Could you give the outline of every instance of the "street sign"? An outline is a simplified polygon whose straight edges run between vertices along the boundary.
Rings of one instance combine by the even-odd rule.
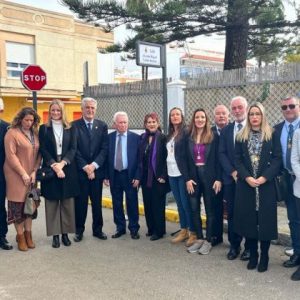
[[[29,90],[32,91],[38,91],[40,90],[46,85],[47,81],[47,77],[45,72],[40,66],[36,65],[28,65],[22,72],[21,77],[21,81],[24,87]]]
[[[163,48],[163,45],[141,41],[137,41],[136,46],[136,64],[142,66],[146,66],[160,68],[165,67],[165,60]]]

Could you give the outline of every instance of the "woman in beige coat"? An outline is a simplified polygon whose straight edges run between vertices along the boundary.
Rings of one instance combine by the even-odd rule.
[[[8,224],[14,224],[17,232],[18,249],[22,251],[26,251],[30,248],[35,248],[35,244],[32,240],[31,227],[32,229],[32,219],[36,218],[37,212],[32,216],[26,215],[24,213],[24,207],[25,197],[30,185],[36,183],[36,172],[40,164],[39,147],[39,142],[37,134],[38,125],[41,119],[31,107],[25,107],[17,114],[12,123],[11,127],[6,134],[4,144],[6,157],[4,165],[4,172],[7,186],[8,212]]]

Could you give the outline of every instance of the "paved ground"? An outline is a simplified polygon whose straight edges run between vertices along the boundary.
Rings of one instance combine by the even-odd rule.
[[[227,249],[227,244],[214,248],[210,255],[202,256],[195,254],[188,254],[183,245],[171,245],[169,233],[163,240],[152,242],[145,237],[145,220],[141,216],[141,240],[131,240],[129,234],[116,240],[110,238],[106,241],[97,240],[91,236],[91,215],[89,214],[87,228],[84,239],[81,243],[73,243],[69,248],[62,246],[58,249],[51,248],[51,239],[45,236],[44,206],[39,211],[39,218],[34,222],[33,233],[37,248],[24,253],[17,250],[14,238],[14,230],[10,226],[8,238],[14,244],[14,251],[0,251],[0,300],[15,299],[151,299],[279,299],[299,299],[300,291],[300,282],[292,282],[289,278],[293,270],[283,268],[281,264],[286,258],[283,254],[283,246],[272,246],[270,264],[268,272],[261,274],[256,271],[247,271],[245,263],[239,260],[233,261],[228,261],[225,256]],[[104,209],[105,232],[110,235],[115,231],[110,209]],[[168,233],[175,231],[179,226],[175,223],[167,223],[167,229]]]

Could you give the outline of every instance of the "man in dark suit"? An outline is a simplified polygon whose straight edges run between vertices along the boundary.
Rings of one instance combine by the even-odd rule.
[[[215,215],[215,219],[211,241],[212,246],[215,246],[223,242],[223,204],[224,188],[222,187],[221,191],[215,196],[214,207]],[[214,121],[215,125],[212,128],[213,132],[219,136],[220,136],[221,131],[224,127],[228,125],[229,119],[229,111],[225,105],[222,104],[218,105],[214,108]]]
[[[228,217],[227,219],[228,223],[228,237],[230,244],[230,249],[226,257],[230,260],[236,259],[240,252],[240,245],[243,238],[233,231],[233,217],[235,193],[237,176],[238,176],[234,163],[235,157],[235,138],[237,133],[245,126],[246,122],[247,107],[248,105],[247,100],[241,96],[236,96],[231,101],[231,113],[234,119],[234,121],[222,129],[220,137],[219,152],[220,157],[219,158],[223,171],[224,197],[226,202]],[[241,256],[241,260],[249,260],[250,256],[250,253],[247,241],[245,243],[245,250]]]
[[[138,161],[138,153],[140,138],[140,136],[128,130],[128,115],[124,112],[117,112],[114,116],[114,127],[117,130],[109,134],[109,150],[107,166],[107,174],[105,184],[110,186],[111,193],[112,197],[114,221],[116,225],[116,231],[112,236],[112,238],[118,238],[125,234],[126,234],[126,224],[123,206],[123,197],[124,191],[126,196],[126,206],[129,223],[128,227],[132,239],[139,239],[139,235],[138,231],[140,227],[138,222],[139,218],[138,211],[138,197],[137,190],[140,179],[140,173]]]
[[[284,121],[275,126],[275,136],[280,139],[283,157],[283,164],[282,173],[286,183],[287,188],[287,192],[284,199],[286,204],[292,243],[293,250],[293,254],[283,265],[288,268],[294,267],[300,265],[300,206],[297,199],[293,193],[293,185],[295,178],[291,164],[291,151],[293,134],[296,129],[300,128],[300,115],[299,100],[297,97],[289,96],[281,100],[281,107],[284,118]],[[300,267],[292,276],[292,280],[300,280]]]
[[[10,250],[13,248],[9,243],[6,238],[6,235],[8,231],[7,220],[7,215],[5,205],[6,191],[6,187],[4,174],[3,167],[5,159],[4,138],[5,135],[7,131],[9,124],[4,121],[0,119],[0,248],[4,249],[5,250]],[[4,106],[2,98],[0,98],[0,114],[4,111]]]
[[[92,223],[93,236],[102,240],[106,240],[107,238],[106,234],[102,231],[103,224],[102,209],[102,190],[103,180],[105,176],[105,165],[107,157],[108,145],[108,131],[107,126],[104,122],[94,118],[97,107],[97,103],[95,99],[91,98],[84,98],[82,101],[82,118],[73,122],[73,124],[77,130],[77,147],[76,160],[79,172],[80,187],[81,191],[79,196],[75,200],[76,226],[76,234],[74,238],[75,243],[81,241],[83,237],[83,233],[85,229],[85,223],[87,215],[88,202],[89,196],[90,198],[92,207],[93,225]]]

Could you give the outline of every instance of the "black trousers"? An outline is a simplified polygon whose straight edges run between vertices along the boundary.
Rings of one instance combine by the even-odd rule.
[[[213,237],[218,239],[222,239],[223,235],[223,207],[224,191],[223,186],[221,190],[216,196],[215,194],[213,203],[215,215],[215,221],[213,225],[212,235]]]
[[[6,237],[6,235],[8,231],[7,218],[7,214],[5,206],[6,190],[6,186],[4,181],[0,181],[0,237]]]
[[[151,235],[155,234],[160,237],[166,233],[165,210],[166,197],[165,188],[165,184],[158,183],[155,178],[152,183],[152,188],[145,187],[147,186],[142,186],[142,192],[143,196],[144,208],[145,215],[148,232]]]
[[[257,255],[258,247],[258,240],[256,239],[247,239],[248,244],[250,252],[251,255],[252,253],[252,256],[256,256]],[[260,241],[260,249],[261,255],[263,255],[268,256],[270,245],[270,241]]]
[[[88,178],[84,179],[80,178],[80,195],[75,198],[75,209],[76,231],[77,234],[84,232],[88,208],[88,201],[90,197],[92,209],[92,219],[93,221],[92,226],[93,234],[98,234],[96,233],[102,232],[103,223],[102,210],[102,191],[103,179],[99,179],[89,180]]]

